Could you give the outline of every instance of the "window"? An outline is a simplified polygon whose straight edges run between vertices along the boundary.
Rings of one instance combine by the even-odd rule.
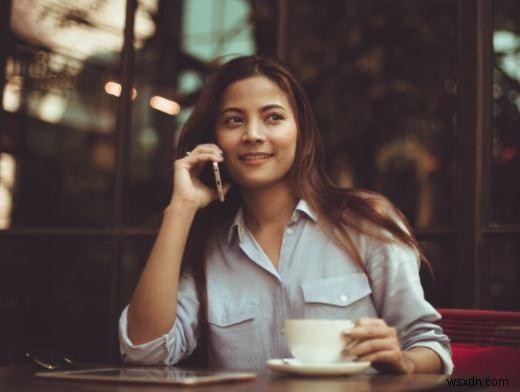
[[[177,135],[216,59],[254,52],[286,59],[309,93],[327,148],[330,171],[342,185],[370,188],[386,195],[406,213],[435,270],[435,283],[424,273],[426,294],[436,306],[459,306],[518,310],[512,294],[519,276],[520,198],[519,68],[520,4],[517,0],[474,1],[434,0],[403,0],[382,2],[314,0],[111,0],[103,1],[11,0],[0,3],[0,42],[1,98],[0,137],[0,310],[11,322],[0,325],[0,363],[15,363],[31,344],[66,350],[81,360],[116,359],[116,321],[121,307],[127,302],[154,238],[161,213],[171,193],[171,167]],[[78,342],[74,336],[88,330],[93,340]],[[58,305],[63,312],[44,311]]]

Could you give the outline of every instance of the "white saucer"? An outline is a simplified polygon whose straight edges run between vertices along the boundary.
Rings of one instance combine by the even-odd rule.
[[[342,362],[326,364],[304,364],[295,359],[271,359],[266,362],[268,367],[272,370],[278,372],[293,374],[313,376],[332,376],[349,375],[359,373],[367,369],[372,364],[369,362]]]

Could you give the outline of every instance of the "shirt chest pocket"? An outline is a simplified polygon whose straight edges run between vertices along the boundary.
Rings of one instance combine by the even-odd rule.
[[[347,318],[355,320],[360,317],[374,317],[376,314],[370,295],[372,291],[367,276],[360,272],[351,274],[317,280],[301,284],[305,305],[305,318],[323,318],[327,319],[338,318]]]
[[[222,328],[230,327],[239,324],[254,320],[256,316],[258,305],[258,301],[238,301],[231,299],[212,299],[209,304],[208,315],[208,319],[209,323]]]
[[[216,356],[223,358],[230,358],[239,359],[247,363],[250,359],[251,352],[250,347],[259,346],[258,325],[258,301],[248,301],[232,299],[222,299],[212,298],[209,300],[208,313],[208,321],[209,325],[210,341]]]

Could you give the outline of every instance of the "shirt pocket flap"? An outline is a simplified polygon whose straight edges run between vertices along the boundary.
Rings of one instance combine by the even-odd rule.
[[[208,314],[208,322],[221,327],[226,327],[240,323],[249,320],[254,319],[256,315],[257,305],[259,303],[251,301],[247,302],[241,301],[241,302],[229,300],[217,300],[215,299],[210,301],[210,304]]]
[[[371,294],[372,291],[367,276],[363,273],[355,273],[337,277],[333,277],[307,283],[301,285],[303,292],[305,303],[321,303],[343,307],[347,306],[364,297]]]

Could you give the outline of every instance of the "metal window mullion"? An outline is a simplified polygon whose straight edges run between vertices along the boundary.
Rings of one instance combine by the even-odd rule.
[[[481,300],[483,249],[483,238],[482,234],[484,206],[484,193],[489,191],[488,171],[485,167],[486,161],[486,137],[489,136],[491,115],[490,95],[491,65],[492,3],[488,0],[459,0],[458,67],[458,125],[455,139],[456,161],[456,193],[455,204],[457,261],[456,272],[455,305],[462,307],[479,307]]]
[[[135,57],[134,44],[134,36],[135,16],[139,0],[127,0],[126,9],[123,46],[121,56],[120,76],[121,90],[116,121],[116,143],[115,147],[116,159],[114,184],[113,215],[112,225],[115,232],[123,227],[124,193],[126,175],[128,171],[131,122],[132,118],[132,93]],[[120,276],[123,254],[123,239],[119,238],[114,241],[112,264],[110,271],[110,293],[106,338],[106,360],[113,362],[117,357],[116,343],[117,329],[116,324],[119,308]]]
[[[158,229],[154,228],[139,227],[133,228],[119,228],[117,231],[110,228],[104,229],[98,229],[94,228],[90,229],[75,228],[71,229],[67,228],[39,228],[25,228],[6,230],[0,230],[0,237],[5,238],[21,238],[41,236],[44,237],[57,237],[59,236],[64,238],[79,237],[83,237],[87,238],[92,237],[118,238],[119,237],[153,236],[157,235]]]
[[[134,49],[134,31],[135,15],[137,7],[137,0],[127,0],[126,15],[124,34],[124,40],[121,58],[121,77],[120,81],[122,86],[116,121],[116,160],[115,171],[113,225],[114,229],[123,226],[123,199],[125,179],[128,167],[129,135],[131,127],[132,111],[132,92],[134,65],[135,56]]]
[[[278,11],[277,13],[278,17],[277,26],[277,44],[276,48],[277,52],[277,58],[282,61],[286,61],[288,57],[287,49],[288,41],[288,0],[279,0],[277,3],[278,7]]]
[[[492,154],[493,122],[493,96],[492,92],[493,80],[494,58],[493,36],[494,32],[494,0],[480,1],[479,6],[478,43],[479,56],[482,60],[479,65],[481,68],[480,86],[478,100],[481,109],[479,121],[482,127],[482,189],[483,193],[481,223],[483,230],[491,227],[491,176]]]
[[[476,287],[479,300],[475,307],[488,309],[491,305],[490,296],[491,260],[491,254],[489,250],[489,237],[485,233],[490,226],[491,212],[491,175],[492,153],[493,113],[493,97],[492,93],[494,54],[493,42],[494,24],[494,0],[480,0],[478,4],[477,46],[479,62],[477,103],[479,108],[478,115],[478,124],[481,128],[480,132],[482,148],[480,155],[482,171],[481,170],[480,189],[482,194],[480,215],[478,216],[480,245],[478,251],[477,267],[476,271],[479,275],[480,286]]]

